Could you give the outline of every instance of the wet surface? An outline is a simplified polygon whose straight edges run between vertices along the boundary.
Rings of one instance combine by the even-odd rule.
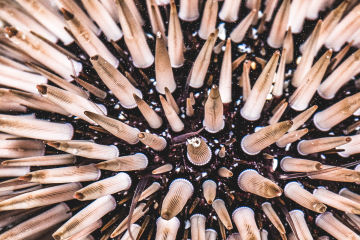
[[[133,182],[131,189],[114,195],[119,202],[127,198],[131,199],[120,205],[103,219],[103,225],[113,217],[120,214],[120,218],[114,225],[104,232],[96,231],[94,239],[99,239],[127,216],[132,195],[140,179],[145,176],[149,176],[148,186],[154,181],[158,181],[162,185],[162,189],[150,198],[152,202],[148,214],[151,220],[141,239],[154,239],[155,231],[150,238],[149,233],[155,226],[155,221],[159,216],[162,200],[167,192],[169,183],[176,178],[185,178],[191,181],[195,189],[194,194],[182,212],[177,216],[181,223],[178,233],[177,238],[182,239],[184,234],[185,222],[190,218],[189,210],[194,203],[198,202],[191,214],[202,213],[207,217],[206,228],[214,228],[220,235],[220,230],[215,211],[206,202],[203,197],[201,185],[206,180],[211,179],[218,183],[217,196],[225,201],[230,214],[238,207],[247,206],[255,210],[255,217],[259,228],[265,228],[269,233],[269,239],[280,239],[278,232],[261,211],[261,204],[266,201],[273,203],[275,210],[279,215],[286,228],[287,232],[291,232],[290,228],[280,207],[283,201],[287,210],[300,209],[304,211],[310,230],[315,238],[327,234],[315,226],[314,221],[316,214],[302,207],[283,196],[278,199],[266,199],[241,191],[237,185],[237,177],[242,170],[251,168],[258,170],[262,175],[271,179],[277,183],[283,188],[286,183],[293,180],[279,180],[279,175],[283,173],[280,167],[273,171],[273,159],[266,159],[263,154],[269,154],[279,161],[285,156],[300,157],[319,161],[329,165],[339,165],[351,162],[358,159],[356,155],[349,158],[343,158],[335,154],[314,154],[305,157],[298,154],[296,148],[296,144],[292,144],[288,150],[280,148],[273,144],[257,155],[253,156],[246,155],[241,149],[240,144],[242,137],[254,131],[255,127],[266,125],[271,116],[271,111],[283,98],[267,101],[260,119],[254,122],[249,122],[240,116],[239,111],[243,105],[242,96],[242,90],[237,84],[237,78],[241,76],[242,64],[233,73],[233,102],[224,107],[225,111],[225,128],[214,135],[204,131],[199,134],[206,139],[213,153],[213,157],[209,164],[201,167],[191,165],[186,157],[186,148],[185,144],[172,145],[171,139],[176,136],[198,130],[202,128],[203,112],[203,104],[211,84],[207,83],[209,76],[213,76],[213,84],[218,84],[222,59],[223,51],[219,54],[212,54],[212,59],[203,88],[186,90],[185,83],[193,63],[204,42],[195,34],[199,26],[199,21],[189,23],[181,22],[186,48],[185,57],[186,61],[183,67],[177,69],[173,69],[178,88],[173,94],[181,110],[180,116],[185,125],[184,131],[177,133],[172,132],[163,113],[157,92],[154,86],[154,65],[143,71],[150,80],[149,84],[141,73],[131,65],[131,58],[125,58],[115,50],[111,44],[107,43],[108,48],[121,60],[119,69],[124,75],[124,70],[128,71],[138,83],[146,102],[150,104],[164,120],[163,126],[156,130],[150,128],[137,109],[129,110],[122,108],[111,93],[104,101],[91,95],[93,102],[104,104],[108,110],[108,116],[116,118],[143,131],[149,131],[165,137],[168,142],[168,146],[163,152],[156,152],[139,143],[135,145],[130,145],[113,136],[90,129],[88,123],[75,117],[68,117],[36,111],[37,118],[47,119],[57,122],[69,122],[74,126],[76,131],[74,139],[93,139],[96,143],[105,144],[114,144],[119,148],[120,156],[140,152],[146,154],[149,159],[148,169],[129,173]],[[268,60],[276,49],[269,48],[266,43],[266,39],[271,23],[267,23],[265,32],[259,35],[249,34],[241,44],[232,44],[232,61],[242,55],[244,50],[251,50],[246,59],[253,60],[258,57]],[[302,183],[307,190],[311,191],[318,186],[326,186],[329,190],[337,192],[344,187],[359,193],[360,187],[353,183],[340,183],[299,178],[294,180]],[[314,127],[313,123],[309,121],[305,124],[309,131],[302,139],[310,139],[335,135],[343,135],[343,130],[358,119],[352,116],[336,126],[329,132],[321,132]],[[358,91],[355,86],[354,81],[350,81],[336,96],[333,100],[325,100],[316,95],[309,105],[318,105],[320,111],[343,98]],[[300,56],[298,49],[301,43],[305,41],[313,29],[316,22],[306,20],[303,32],[294,36],[296,52],[294,56]],[[89,82],[104,90],[108,91],[90,65],[89,60],[84,60],[87,64],[84,71],[89,78]],[[195,112],[194,117],[185,117],[185,102],[190,92],[194,92],[196,102],[194,106]],[[171,163],[174,167],[172,171],[158,176],[152,176],[150,171],[166,163]],[[234,173],[233,177],[226,179],[218,176],[217,171],[221,167],[226,167]],[[256,69],[250,71],[250,78],[252,87],[261,71],[261,65],[257,64]],[[299,114],[288,107],[281,120],[288,120]],[[297,64],[286,65],[286,81],[290,80]],[[75,210],[91,202],[80,202],[74,200],[69,203]],[[77,164],[81,165],[99,161],[78,157]],[[226,149],[226,156],[222,159],[215,154],[224,145]],[[168,19],[169,8],[160,7],[164,19]],[[242,5],[239,19],[244,18],[249,11]],[[102,179],[116,174],[116,172],[102,171]],[[285,92],[284,98],[288,98],[295,89],[290,86]],[[71,51],[80,55],[82,51],[76,46],[69,46]],[[233,24],[226,23],[227,36],[237,23]],[[153,52],[155,48],[154,37],[148,39],[149,45]],[[145,20],[147,18],[145,4],[141,4],[140,8]],[[144,27],[146,33],[151,33],[151,26],[147,23]],[[116,43],[123,49],[126,49],[123,39]],[[327,208],[340,216],[345,214],[329,207]],[[323,47],[316,57],[318,58],[326,51]],[[47,154],[54,153],[54,149],[47,147]],[[235,225],[233,231],[227,231],[227,235],[237,231]],[[321,17],[326,16],[327,11],[321,13]],[[250,32],[256,33],[256,26]],[[138,223],[143,223],[144,217]],[[218,39],[216,45],[222,40]],[[156,204],[158,209],[153,209]]]

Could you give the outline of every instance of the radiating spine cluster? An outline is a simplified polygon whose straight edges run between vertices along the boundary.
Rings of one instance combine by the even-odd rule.
[[[359,153],[360,134],[348,135],[359,128],[360,102],[358,84],[360,51],[351,49],[360,46],[360,6],[356,1],[250,0],[178,0],[92,0],[70,1],[0,0],[0,87],[0,147],[0,178],[8,178],[0,182],[0,240],[38,238],[49,235],[55,240],[94,239],[106,240],[110,238],[129,239],[234,239],[264,240],[270,238],[290,239],[324,239],[328,236],[319,236],[318,228],[337,239],[360,239],[360,198],[356,184],[360,183],[360,164],[353,155]]]

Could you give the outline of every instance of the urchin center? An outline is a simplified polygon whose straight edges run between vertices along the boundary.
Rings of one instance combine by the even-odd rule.
[[[188,144],[190,144],[194,147],[196,148],[200,146],[201,142],[201,139],[198,137],[194,137],[192,138],[191,138],[187,140]]]

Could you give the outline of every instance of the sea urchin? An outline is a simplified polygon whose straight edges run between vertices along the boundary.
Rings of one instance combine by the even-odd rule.
[[[360,104],[359,81],[356,77],[360,72],[360,8],[357,0],[245,0],[53,0],[0,0],[0,19],[1,27],[0,50],[0,117],[0,177],[4,178],[0,183],[0,240],[41,239],[69,240],[90,239],[146,239],[239,240],[292,239],[302,240],[321,239],[360,239],[360,199],[358,183],[360,183],[360,161],[355,158],[360,152],[359,126]]]

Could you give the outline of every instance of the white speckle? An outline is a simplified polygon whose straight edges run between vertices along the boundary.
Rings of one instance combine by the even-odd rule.
[[[273,159],[272,164],[272,170],[275,171],[277,169],[278,165],[278,160],[277,159]]]
[[[289,151],[291,146],[291,143],[290,143],[286,145],[285,150],[285,151]]]
[[[185,222],[185,227],[183,228],[188,229],[190,228],[190,222],[191,221],[187,220]]]
[[[219,31],[218,36],[219,39],[224,40],[226,39],[226,34],[225,23],[220,23],[218,27]]]
[[[122,112],[121,112],[118,117],[120,120],[125,120],[126,118],[123,114]]]
[[[147,38],[152,39],[153,41],[154,37],[152,34],[148,33],[146,33]]]
[[[253,28],[250,30],[252,30],[252,34],[254,37],[254,39],[257,39],[258,35],[257,34],[257,29]]]
[[[251,53],[251,48],[249,47],[245,44],[239,44],[237,47],[239,52],[246,53],[244,52],[248,53]]]

